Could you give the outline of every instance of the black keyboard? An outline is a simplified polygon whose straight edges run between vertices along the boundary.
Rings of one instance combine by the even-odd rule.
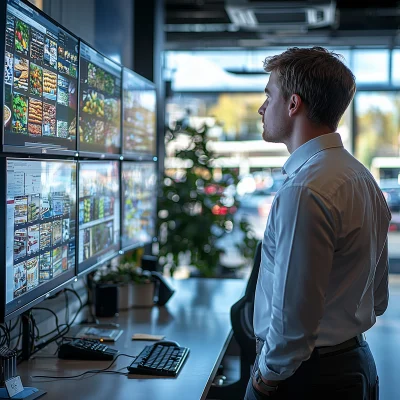
[[[76,339],[61,345],[58,353],[58,357],[62,359],[89,360],[113,360],[116,355],[118,354],[118,350],[113,349],[106,345],[101,343],[97,340],[83,339]]]
[[[165,376],[176,376],[178,373],[189,353],[189,348],[154,344],[150,346],[146,346],[142,352],[138,356],[135,360],[128,368],[128,372],[135,374]]]

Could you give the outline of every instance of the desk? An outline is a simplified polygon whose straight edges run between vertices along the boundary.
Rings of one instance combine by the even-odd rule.
[[[205,399],[218,367],[232,335],[230,320],[230,308],[242,295],[246,284],[244,280],[202,279],[191,279],[174,282],[176,292],[165,307],[154,307],[150,309],[135,309],[121,313],[117,320],[124,332],[114,346],[123,354],[138,355],[145,345],[153,342],[131,341],[131,335],[136,332],[166,335],[166,339],[177,340],[181,346],[190,347],[190,353],[178,376],[174,378],[164,378],[132,375],[128,376],[113,374],[98,374],[72,380],[50,380],[30,379],[31,375],[50,375],[62,376],[75,375],[90,369],[100,369],[108,366],[110,361],[86,361],[60,360],[56,358],[37,358],[22,363],[17,367],[24,386],[33,386],[48,392],[43,399],[68,400],[127,400],[196,400]],[[112,370],[120,370],[131,363],[132,359],[120,356]],[[45,348],[40,355],[44,357],[53,354]]]

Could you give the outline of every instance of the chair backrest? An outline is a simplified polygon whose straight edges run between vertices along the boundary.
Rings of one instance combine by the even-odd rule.
[[[257,245],[254,257],[253,263],[253,267],[246,286],[245,295],[248,299],[252,299],[253,303],[254,301],[255,293],[258,277],[261,260],[262,241],[259,241]]]
[[[262,242],[258,242],[257,246],[252,269],[246,288],[244,296],[231,307],[231,322],[234,336],[241,350],[242,357],[246,358],[249,363],[253,363],[256,355],[255,348],[255,339],[253,327],[254,300],[261,259]]]

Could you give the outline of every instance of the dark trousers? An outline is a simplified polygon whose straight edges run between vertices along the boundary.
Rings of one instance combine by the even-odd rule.
[[[321,355],[315,349],[309,360],[303,362],[295,373],[279,385],[278,391],[268,396],[261,394],[254,389],[250,378],[245,397],[245,400],[265,400],[269,399],[280,400],[373,400],[379,400],[379,383],[374,359],[367,342],[363,341],[357,347],[336,353]],[[259,359],[257,355],[255,368]]]

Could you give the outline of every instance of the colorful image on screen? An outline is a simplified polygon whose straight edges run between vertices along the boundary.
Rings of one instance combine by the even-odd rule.
[[[79,230],[78,271],[82,272],[94,265],[104,261],[116,255],[119,249],[119,238],[120,208],[119,169],[118,162],[112,161],[97,161],[95,162],[83,162],[79,163]]]
[[[3,110],[4,116],[4,144],[12,146],[24,146],[34,143],[59,149],[76,150],[77,83],[78,61],[78,40],[48,20],[42,15],[22,3],[8,0],[7,7],[4,94],[5,101]]]
[[[122,165],[122,229],[122,248],[134,247],[134,246],[152,242],[155,235],[156,207],[157,203],[156,172],[156,164],[153,162],[123,162]]]
[[[76,183],[76,163],[72,161],[46,161],[22,159],[7,159],[7,203],[6,216],[7,220],[6,239],[6,277],[7,281],[6,302],[10,303],[18,297],[33,290],[54,277],[75,269],[75,250],[67,252],[65,256],[69,264],[58,266],[57,251],[62,246],[68,247],[75,242],[76,233],[74,224],[72,230],[70,222],[68,235],[62,235],[64,221],[75,221]]]
[[[123,106],[124,110],[123,129],[123,154],[144,155],[156,156],[156,93],[154,85],[140,76],[125,68],[123,76]]]
[[[121,67],[117,64],[106,58],[82,42],[80,45],[80,78],[79,101],[79,150],[83,151],[101,153],[120,153],[121,114]]]

